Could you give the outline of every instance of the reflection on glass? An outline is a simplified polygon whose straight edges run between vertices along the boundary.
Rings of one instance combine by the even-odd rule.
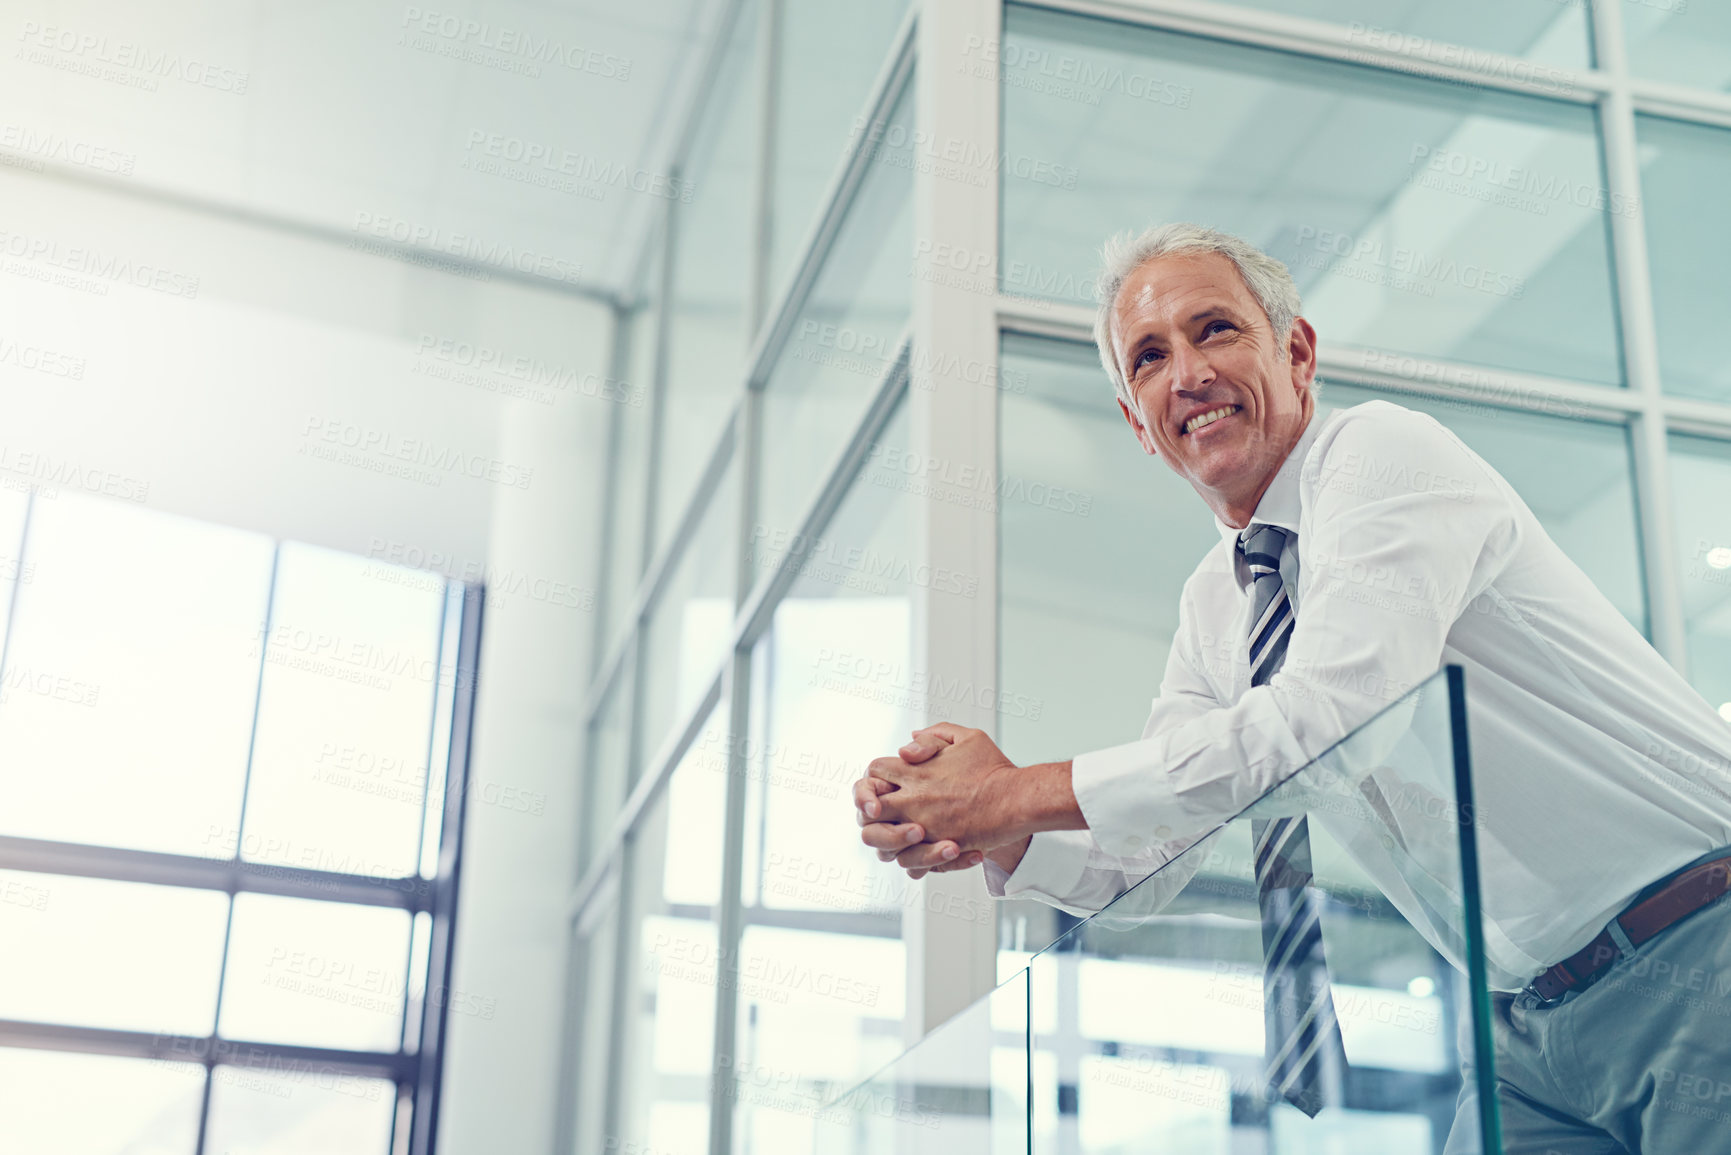
[[[0,674],[0,826],[7,834],[216,857],[234,854],[259,664],[258,640],[268,594],[273,546],[268,538],[138,509],[123,503],[63,495],[35,499],[4,669]],[[0,522],[1,552],[17,556],[16,519]]]
[[[1676,395],[1731,402],[1731,372],[1719,334],[1731,305],[1731,288],[1716,270],[1719,261],[1703,259],[1703,254],[1721,254],[1731,249],[1731,216],[1725,212],[1722,191],[1731,180],[1731,131],[1645,116],[1637,118],[1638,149],[1662,388]]]
[[[772,300],[779,296],[811,228],[822,198],[840,167],[843,153],[837,142],[849,140],[908,6],[907,0],[884,0],[866,5],[842,0],[803,0],[775,6],[780,20],[775,118],[776,144],[773,155],[771,265]]]
[[[1005,59],[1074,61],[1062,82],[1030,69],[1004,69],[1003,290],[1092,304],[1100,244],[1109,234],[1169,221],[1194,220],[1235,232],[1289,264],[1322,340],[1615,384],[1620,382],[1606,213],[1630,209],[1605,191],[1593,112],[1581,106],[1506,94],[1085,18],[1011,7],[1006,19]],[[1110,77],[1140,76],[1134,92]]]
[[[1693,686],[1731,723],[1731,506],[1725,499],[1731,491],[1731,444],[1699,438],[1674,436],[1671,442],[1671,469],[1688,636],[1689,670]]]
[[[747,763],[746,847],[742,898],[749,923],[740,949],[737,1150],[765,1153],[809,1149],[817,1106],[894,1055],[900,1027],[904,962],[898,927],[902,904],[919,900],[920,888],[884,866],[861,843],[849,803],[851,784],[867,759],[902,744],[932,687],[910,666],[908,609],[912,584],[926,575],[911,558],[914,497],[907,475],[892,466],[909,452],[906,410],[900,409],[872,445],[866,462],[754,654],[754,715],[744,753]]]
[[[739,459],[737,453],[719,481],[710,491],[699,525],[657,597],[646,624],[643,660],[646,664],[638,764],[632,768],[633,780],[642,773],[674,726],[684,719],[710,684],[727,649],[733,618],[739,539]]]
[[[1648,79],[1715,90],[1731,89],[1731,9],[1719,3],[1690,0],[1643,0],[1639,3],[1629,2],[1622,6],[1623,34],[1633,75]]]
[[[716,1061],[713,1048],[718,949],[714,904],[719,897],[725,785],[725,707],[717,708],[634,834],[629,854],[633,872],[633,894],[628,923],[636,950],[632,977],[618,996],[625,1000],[625,1040],[614,1062],[621,1070],[619,1145],[674,1155],[703,1155],[708,1149],[710,1082]]]
[[[692,192],[690,202],[676,205],[676,246],[670,294],[660,453],[661,476],[655,522],[658,548],[668,540],[689,501],[727,415],[743,391],[745,357],[753,340],[750,293],[756,235],[753,201],[757,191],[760,113],[756,78],[759,12],[756,0],[749,0],[740,7],[721,62],[717,84],[697,123],[687,172]]]
[[[1480,1124],[1472,1101],[1457,1109],[1463,1081],[1455,1050],[1457,1024],[1471,1013],[1463,976],[1471,958],[1465,927],[1480,916],[1464,882],[1446,678],[1439,674],[1144,880],[1033,959],[1029,967],[1035,1150],[1323,1150],[1345,1152],[1440,1151],[1452,1126],[1474,1137]],[[1252,843],[1255,822],[1307,813],[1314,885],[1322,894],[1321,931],[1346,1065],[1325,1075],[1323,1106],[1312,1120],[1269,1090],[1265,1073],[1264,944]],[[1503,959],[1492,953],[1492,982],[1511,981]]]
[[[762,467],[758,492],[760,519],[751,534],[752,557],[757,566],[766,567],[789,548],[798,518],[895,361],[897,345],[911,308],[911,285],[906,272],[912,252],[912,167],[919,154],[913,140],[912,79],[889,117],[856,130],[876,140],[868,168],[822,270],[766,385],[763,398]]]
[[[1420,4],[1397,7],[1373,0],[1237,0],[1243,6],[1347,25],[1349,43],[1356,47],[1417,53],[1441,51],[1444,59],[1457,64],[1483,59],[1484,53],[1447,52],[1447,45],[1470,46],[1559,68],[1583,68],[1589,66],[1587,4],[1570,0],[1465,0],[1447,4]],[[1495,76],[1546,83],[1546,71],[1515,67],[1498,68],[1486,61],[1485,67]]]
[[[396,1103],[394,1087],[387,1080],[335,1073],[327,1069],[258,1070],[223,1066],[214,1071],[206,1150],[231,1155],[377,1155],[388,1153]]]
[[[242,893],[235,900],[223,993],[221,1033],[229,1038],[368,1050],[395,1050],[401,1037],[409,958],[410,915],[404,910]],[[466,1008],[453,1001],[451,1011],[461,1014]]]
[[[1435,400],[1329,383],[1319,393],[1318,415],[1379,398],[1435,417],[1500,473],[1532,510],[1548,534],[1638,630],[1646,631],[1646,609],[1628,432],[1621,426],[1506,410],[1474,402]]]
[[[284,543],[280,550],[241,849],[248,861],[403,877],[418,871],[434,697],[449,690],[453,672],[440,669],[440,630],[446,600],[444,584],[416,571],[295,543]]]
[[[194,1155],[203,1093],[204,1071],[198,1064],[146,1061],[105,1056],[0,1048],[0,1150],[19,1153],[51,1152],[55,1155]]]
[[[213,1025],[228,898],[220,892],[14,871],[0,872],[0,1017],[72,1025],[195,1035],[207,1034]]]
[[[1027,1150],[1027,1028],[1028,974],[1022,970],[983,999],[943,1024],[912,1050],[824,1106],[816,1116],[814,1155],[875,1155],[879,1152],[940,1153],[944,1155],[1023,1155]]]

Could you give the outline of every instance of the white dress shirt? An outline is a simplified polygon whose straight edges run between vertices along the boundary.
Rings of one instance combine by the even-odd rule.
[[[1731,729],[1554,544],[1509,483],[1435,419],[1385,401],[1316,414],[1259,503],[1251,523],[1276,525],[1297,535],[1282,556],[1282,578],[1297,615],[1283,667],[1266,685],[1251,688],[1246,646],[1252,593],[1229,526],[1183,587],[1178,632],[1141,740],[1074,758],[1073,788],[1089,830],[1037,833],[1013,874],[986,863],[987,886],[998,897],[1033,897],[1082,915],[1097,910],[1447,664],[1464,666],[1487,946],[1493,985],[1510,990],[1585,945],[1643,886],[1711,850],[1731,845]],[[1372,855],[1358,864],[1423,932],[1422,914],[1403,899],[1406,884]]]

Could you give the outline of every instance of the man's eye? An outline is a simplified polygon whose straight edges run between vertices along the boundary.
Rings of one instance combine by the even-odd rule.
[[[1147,365],[1152,363],[1159,355],[1158,350],[1148,349],[1138,355],[1134,367],[1139,370]]]
[[[1211,322],[1205,327],[1204,336],[1212,336],[1219,332],[1231,330],[1235,328],[1231,323],[1224,320],[1216,320]]]

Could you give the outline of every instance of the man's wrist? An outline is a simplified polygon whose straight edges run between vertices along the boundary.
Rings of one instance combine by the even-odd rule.
[[[1004,846],[1024,848],[1032,834],[1055,830],[1086,829],[1087,824],[1076,801],[1071,784],[1071,762],[1062,761],[1011,768],[991,787],[1001,817],[994,825]]]

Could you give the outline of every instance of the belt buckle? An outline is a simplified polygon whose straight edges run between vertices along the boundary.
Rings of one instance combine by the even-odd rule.
[[[1524,1010],[1543,1009],[1549,1009],[1562,1003],[1572,991],[1566,990],[1560,995],[1554,998],[1548,999],[1537,991],[1534,985],[1530,984],[1516,993],[1515,1004]]]

